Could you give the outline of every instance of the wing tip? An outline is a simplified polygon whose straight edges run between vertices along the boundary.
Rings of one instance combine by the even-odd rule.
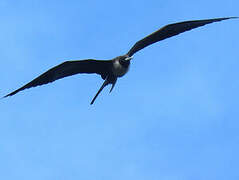
[[[10,95],[6,95],[2,97],[0,98],[3,99],[9,96]]]
[[[239,18],[239,17],[235,16],[231,16],[233,17],[226,17],[218,18],[215,20],[221,21],[226,20]]]
[[[9,94],[6,95],[0,98],[2,99],[12,96]]]
[[[239,17],[235,16],[231,16],[233,17],[230,17],[218,18],[222,20],[234,19],[239,18]]]
[[[232,19],[239,18],[238,16],[234,16],[232,17],[228,17],[228,19]]]
[[[15,94],[16,93],[12,93],[8,94],[2,97],[1,99],[3,99],[11,96]]]
[[[14,95],[20,91],[24,89],[21,88],[19,89],[18,89],[2,97],[1,99],[9,97]]]

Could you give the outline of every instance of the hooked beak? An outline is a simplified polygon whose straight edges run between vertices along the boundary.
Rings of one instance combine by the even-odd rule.
[[[134,58],[132,57],[128,57],[124,59],[127,61],[128,61]]]

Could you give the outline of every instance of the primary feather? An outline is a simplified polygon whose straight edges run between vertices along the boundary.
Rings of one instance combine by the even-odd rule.
[[[74,75],[80,73],[95,73],[104,76],[109,70],[110,61],[95,60],[91,59],[86,59],[88,60],[68,61],[64,62],[61,64],[52,68],[36,78],[22,87],[6,95],[5,97],[11,96],[25,89],[35,87],[40,85],[47,84],[54,81],[65,77]]]
[[[171,24],[165,26],[161,28],[155,32],[151,34],[139,41],[135,43],[135,45],[131,48],[127,54],[129,56],[131,56],[138,51],[152,44],[165,39],[171,37],[198,27],[203,26],[207,24],[224,20],[235,18],[238,18],[236,17],[228,17],[224,18],[220,18],[212,19],[201,20],[187,21]]]

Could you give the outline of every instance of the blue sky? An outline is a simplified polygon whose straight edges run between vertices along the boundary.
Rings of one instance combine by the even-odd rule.
[[[8,180],[20,179],[29,180],[63,180],[67,179],[102,180],[146,180],[200,180],[207,179],[216,180],[239,180],[238,164],[239,140],[239,117],[238,113],[239,101],[239,74],[238,70],[239,64],[238,38],[239,20],[230,20],[212,24],[160,42],[135,54],[128,74],[119,80],[113,92],[108,95],[109,87],[105,88],[93,106],[88,105],[103,81],[96,75],[78,75],[60,80],[48,85],[26,90],[12,97],[0,101],[0,160],[1,179]],[[66,60],[91,58],[100,59],[109,59],[127,52],[134,43],[164,25],[180,21],[230,16],[238,16],[239,0],[217,1],[213,0],[155,1],[130,0],[110,1],[80,1],[70,0],[66,1],[26,0],[19,1],[1,0],[0,5],[0,50],[1,82],[0,95],[3,96],[28,82],[50,68]]]

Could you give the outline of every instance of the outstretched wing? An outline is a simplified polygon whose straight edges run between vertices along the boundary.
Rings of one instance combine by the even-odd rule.
[[[50,69],[38,77],[33,80],[22,87],[6,95],[5,97],[11,96],[25,89],[30,88],[49,83],[62,78],[80,73],[95,73],[104,76],[109,70],[109,66],[111,62],[112,61],[103,61],[99,60],[87,59],[88,60],[68,61],[67,61],[61,64]]]
[[[236,17],[228,17],[224,18],[220,18],[212,19],[200,20],[188,21],[171,24],[165,26],[161,28],[155,32],[151,34],[139,41],[135,43],[135,45],[131,48],[127,54],[127,55],[131,56],[138,51],[152,44],[165,39],[171,37],[198,27],[203,26],[207,24],[224,20],[235,18],[238,18]]]

